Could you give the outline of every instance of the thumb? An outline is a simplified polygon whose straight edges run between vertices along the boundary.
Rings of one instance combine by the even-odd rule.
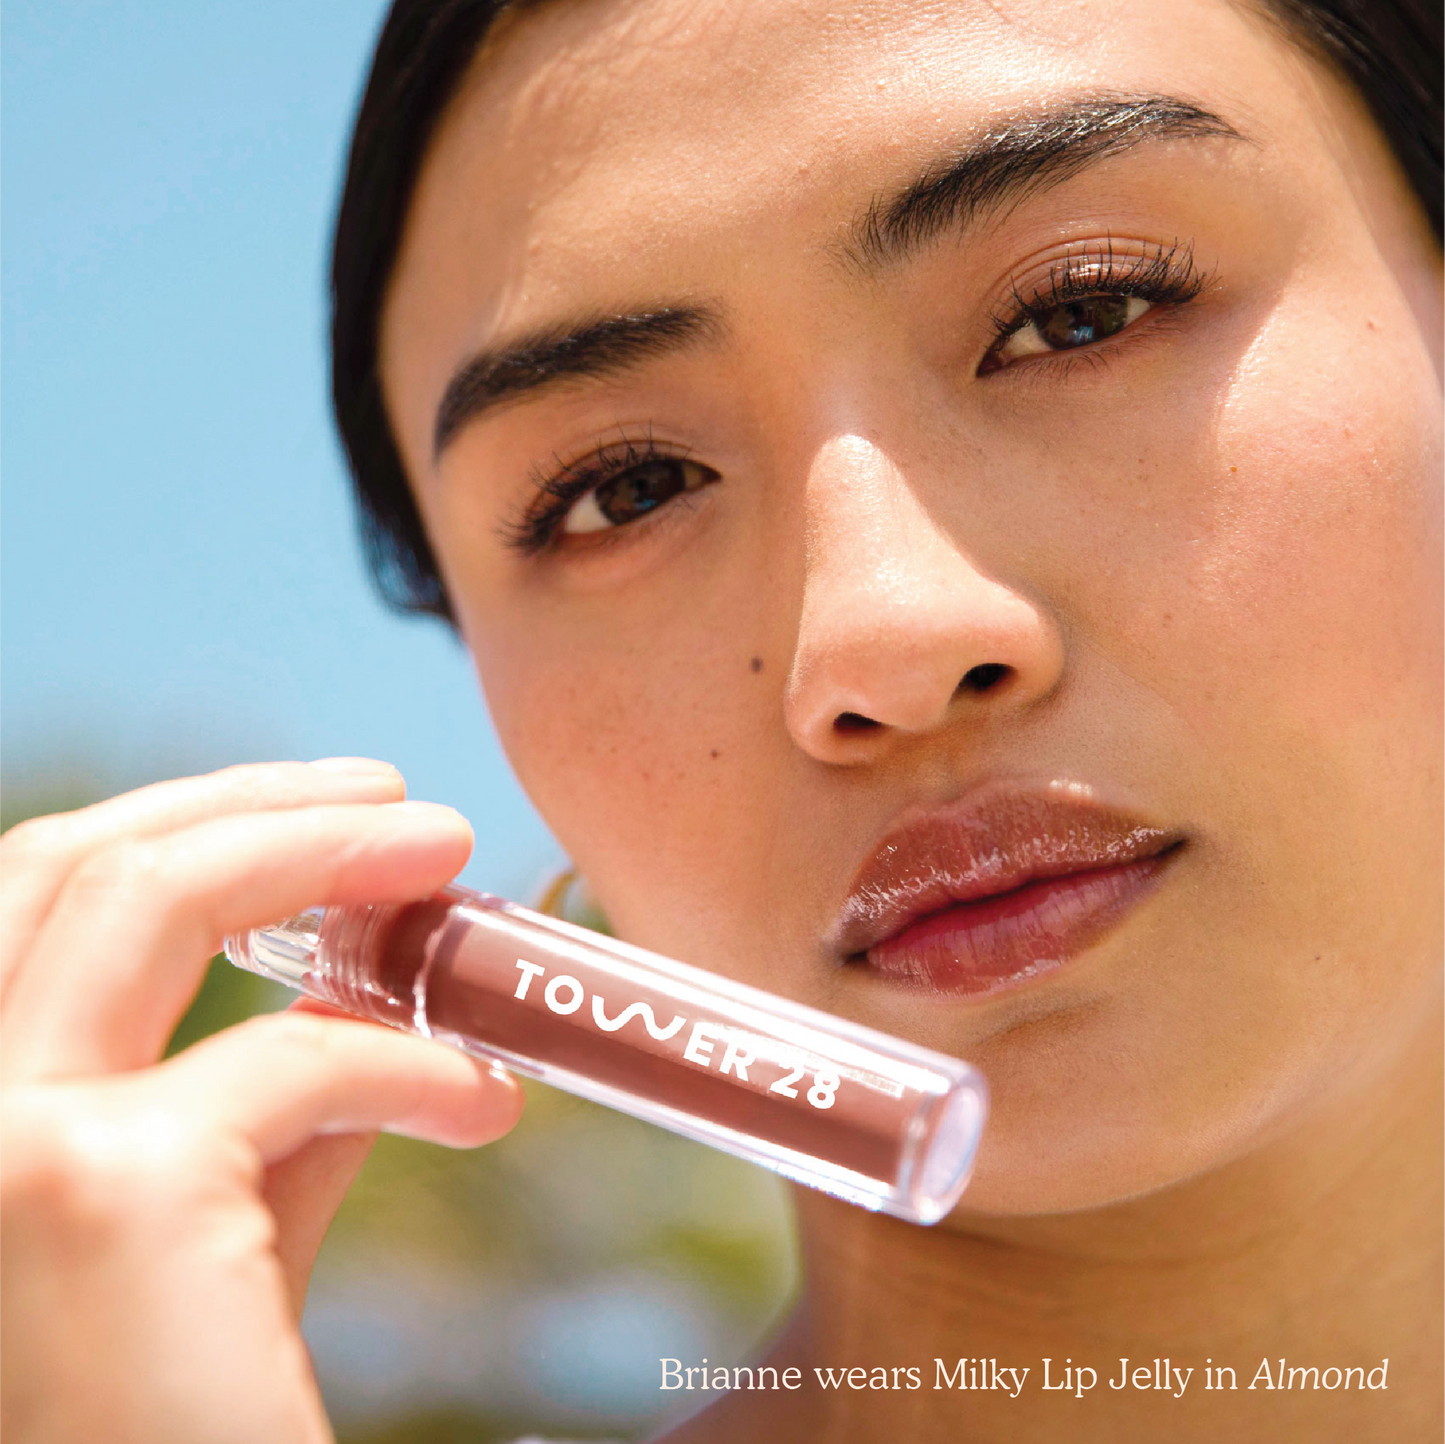
[[[267,1168],[263,1186],[263,1198],[275,1218],[277,1230],[274,1247],[283,1272],[294,1315],[300,1320],[312,1271],[323,1240],[347,1192],[369,1155],[378,1134],[373,1132],[318,1135],[284,1159]]]

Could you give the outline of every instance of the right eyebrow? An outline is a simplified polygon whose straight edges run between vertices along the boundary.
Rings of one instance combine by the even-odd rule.
[[[990,213],[1015,200],[1068,179],[1101,160],[1150,141],[1184,138],[1244,138],[1224,118],[1192,102],[1163,94],[1096,93],[1073,97],[1047,108],[998,117],[983,135],[924,167],[911,182],[892,194],[876,196],[852,227],[842,248],[845,258],[869,273],[911,254],[946,230],[980,222]]]
[[[568,379],[600,377],[647,359],[720,337],[724,330],[720,312],[709,306],[681,305],[551,327],[499,348],[483,351],[466,360],[452,375],[438,407],[433,430],[434,459],[466,424],[493,407],[534,393]]]

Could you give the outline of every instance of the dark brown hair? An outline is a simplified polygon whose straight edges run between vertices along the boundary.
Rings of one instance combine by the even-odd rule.
[[[353,476],[368,562],[383,596],[396,607],[452,619],[451,609],[386,416],[376,365],[380,314],[416,178],[432,132],[478,46],[502,14],[521,8],[511,0],[395,0],[381,30],[352,137],[334,238],[331,278],[332,393],[337,423]],[[1361,93],[1440,239],[1442,218],[1442,10],[1431,0],[1256,0],[1306,49],[1335,66]]]

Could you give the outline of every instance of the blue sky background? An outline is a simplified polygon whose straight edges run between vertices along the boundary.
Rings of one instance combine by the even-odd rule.
[[[382,4],[365,0],[6,0],[3,9],[3,558],[3,767],[6,782],[32,786],[88,769],[111,786],[258,757],[365,753],[396,762],[416,796],[451,802],[473,820],[479,840],[466,880],[520,897],[532,893],[559,854],[501,758],[464,653],[440,625],[388,615],[364,575],[346,481],[326,407],[325,254],[345,138]]]

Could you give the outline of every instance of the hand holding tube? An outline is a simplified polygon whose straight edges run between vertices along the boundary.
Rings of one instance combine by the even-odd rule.
[[[385,1029],[302,1009],[256,1018],[157,1062],[223,934],[310,903],[425,897],[463,865],[471,841],[466,826],[451,809],[406,803],[394,769],[349,759],[339,767],[274,764],[162,784],[81,811],[22,824],[0,842],[0,955],[4,969],[0,1181],[3,1228],[4,1434],[7,1439],[104,1440],[109,1444],[195,1444],[195,1440],[322,1444],[331,1437],[297,1323],[313,1259],[330,1219],[380,1127],[468,1147],[506,1133],[521,1109],[516,1083],[455,1053]]]

